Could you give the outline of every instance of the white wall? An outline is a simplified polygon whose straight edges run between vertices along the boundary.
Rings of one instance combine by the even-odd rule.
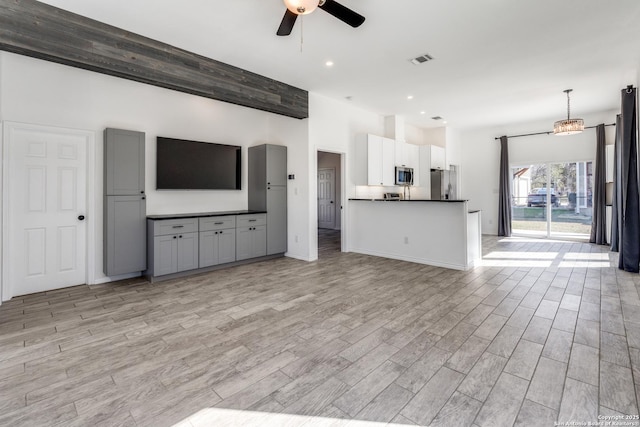
[[[95,188],[89,190],[89,200],[95,202],[96,210],[92,212],[96,247],[95,253],[88,255],[95,259],[97,281],[104,281],[102,257],[103,131],[107,126],[146,132],[146,185],[148,214],[237,210],[247,208],[247,147],[267,142],[286,145],[288,149],[290,173],[296,173],[295,185],[289,189],[289,255],[308,260],[308,218],[309,202],[308,179],[308,120],[298,120],[256,110],[78,69],[0,51],[0,120],[88,130],[96,133],[96,159],[89,162],[89,171],[95,175]],[[156,135],[243,146],[242,191],[155,191],[155,141]],[[299,236],[299,244],[293,244],[290,236]]]
[[[552,128],[553,122],[536,122],[513,124],[505,126],[466,130],[461,133],[462,156],[461,171],[461,198],[469,200],[469,209],[482,209],[482,233],[487,234],[497,234],[500,142],[494,139],[503,135],[513,135],[547,131]],[[566,136],[541,135],[509,139],[509,148],[510,164],[514,166],[536,163],[595,160],[595,129],[587,129],[581,134]],[[615,123],[616,110],[588,116],[583,116],[586,126],[592,126],[602,123],[608,124]],[[615,133],[614,127],[606,127],[607,143],[613,140]]]
[[[410,124],[405,123],[405,142],[416,145],[421,145],[425,144],[424,140],[425,138],[424,129]]]
[[[310,237],[309,233],[310,225],[309,180],[307,171],[309,167],[308,162],[309,154],[308,131],[309,120],[298,120],[276,115],[269,114],[268,127],[268,139],[271,144],[287,145],[287,174],[296,176],[294,180],[288,180],[287,191],[288,203],[287,207],[288,215],[288,247],[287,256],[303,260],[310,260]]]
[[[312,227],[309,234],[311,239],[310,246],[311,259],[317,259],[317,151],[324,151],[345,154],[345,164],[343,170],[346,188],[342,195],[343,216],[342,223],[347,224],[349,212],[347,199],[355,195],[355,184],[349,171],[354,170],[356,161],[362,161],[362,159],[355,159],[355,143],[356,135],[366,133],[381,135],[384,133],[384,117],[355,107],[347,101],[343,102],[316,94],[310,93],[309,98],[309,129],[310,167],[308,173],[310,184],[310,223]],[[348,242],[347,230],[343,229],[342,242]]]
[[[342,200],[341,181],[342,183],[341,159],[340,154],[324,152],[322,151],[318,153],[318,169],[325,168],[333,168],[336,172],[334,176],[335,180],[335,199],[334,203],[336,208],[336,212],[335,229],[340,231],[341,227],[340,201]]]

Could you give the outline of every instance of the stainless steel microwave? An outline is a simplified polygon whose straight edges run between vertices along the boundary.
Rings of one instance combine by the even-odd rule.
[[[414,172],[413,168],[405,167],[395,167],[395,185],[405,185],[403,186],[413,185],[414,180],[413,177]]]

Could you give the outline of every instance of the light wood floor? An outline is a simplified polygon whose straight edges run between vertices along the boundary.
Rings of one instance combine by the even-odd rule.
[[[609,249],[588,244],[484,237],[484,265],[462,272],[338,251],[335,235],[323,232],[320,261],[309,263],[286,258],[222,270],[195,277],[152,284],[139,279],[98,286],[84,286],[16,298],[0,306],[0,426],[172,426],[311,426],[370,425],[366,421],[442,426],[553,426],[555,421],[595,422],[602,416],[638,416],[637,393],[640,382],[640,276],[619,271]]]

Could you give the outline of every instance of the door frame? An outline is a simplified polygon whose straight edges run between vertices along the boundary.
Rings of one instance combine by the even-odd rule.
[[[13,297],[13,290],[9,282],[9,251],[8,232],[10,228],[9,207],[10,200],[8,188],[12,178],[9,174],[9,146],[11,142],[11,135],[13,131],[18,130],[37,131],[55,134],[64,134],[84,137],[87,144],[86,151],[86,230],[85,253],[85,278],[86,284],[93,284],[95,280],[95,257],[91,256],[95,251],[96,243],[94,214],[97,212],[96,201],[101,194],[94,190],[97,171],[95,170],[96,160],[96,151],[95,147],[96,135],[94,131],[27,123],[5,121],[0,123],[0,167],[2,171],[0,181],[1,224],[0,238],[1,242],[0,249],[0,303],[7,301]]]
[[[333,171],[332,178],[333,176],[333,183],[334,187],[333,188],[334,192],[334,196],[335,196],[336,182],[336,169],[334,168],[318,168],[316,175],[319,175],[320,171],[323,170],[329,170]],[[336,215],[337,203],[334,202],[333,205],[334,212],[333,221],[333,228],[331,229],[335,230],[336,222]]]
[[[311,251],[309,259],[312,261],[318,259],[318,243],[317,236],[318,232],[317,203],[317,192],[318,156],[318,152],[325,152],[340,155],[340,169],[341,175],[340,184],[341,196],[340,200],[341,236],[341,252],[349,252],[348,243],[348,211],[346,185],[346,178],[349,172],[346,151],[337,150],[334,148],[327,148],[317,145],[312,153],[311,171],[310,176],[312,180],[310,184],[310,189],[311,195],[310,199],[311,205],[310,213],[312,217],[309,225],[310,237],[310,247]],[[338,184],[336,181],[336,188]]]

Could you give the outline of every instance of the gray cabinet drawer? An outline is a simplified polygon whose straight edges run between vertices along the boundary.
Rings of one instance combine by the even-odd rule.
[[[236,216],[222,216],[220,217],[211,217],[199,218],[199,232],[207,231],[227,229],[234,228],[236,227]]]
[[[252,215],[241,215],[237,217],[237,228],[243,227],[263,225],[266,225],[266,214],[254,214]]]
[[[181,233],[198,232],[198,218],[188,218],[186,219],[162,220],[158,220],[154,221],[154,236],[167,235]]]

